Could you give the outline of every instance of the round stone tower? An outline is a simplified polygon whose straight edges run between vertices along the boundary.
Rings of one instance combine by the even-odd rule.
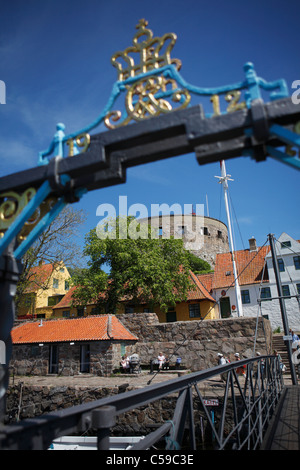
[[[151,225],[158,237],[167,238],[174,235],[174,238],[182,238],[184,243],[185,248],[200,258],[208,262],[213,269],[215,264],[216,254],[230,251],[229,247],[227,226],[219,220],[210,217],[193,214],[181,215],[168,214],[164,215],[153,216],[145,219],[138,219],[141,224],[146,223]]]

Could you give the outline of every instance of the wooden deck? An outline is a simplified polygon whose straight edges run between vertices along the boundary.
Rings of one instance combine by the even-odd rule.
[[[261,450],[300,450],[300,388],[297,384],[285,387],[270,424],[261,447]]]

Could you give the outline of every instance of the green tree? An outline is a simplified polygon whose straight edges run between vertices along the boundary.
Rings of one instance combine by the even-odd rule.
[[[85,304],[93,301],[103,308],[105,306],[109,312],[115,312],[119,303],[127,300],[134,304],[147,303],[152,307],[158,304],[163,311],[177,302],[186,299],[187,293],[192,287],[189,276],[189,260],[181,239],[160,239],[153,236],[150,226],[145,228],[139,225],[135,218],[129,217],[125,219],[117,219],[99,228],[91,230],[87,235],[85,241],[84,255],[88,257],[88,270],[79,272],[73,275],[73,284],[78,286],[73,296],[74,304]]]
[[[81,252],[81,248],[76,243],[76,237],[78,236],[79,228],[86,221],[86,213],[82,210],[75,209],[71,206],[67,206],[46,229],[26,253],[22,259],[23,269],[17,287],[15,302],[17,308],[28,286],[34,281],[34,284],[43,289],[47,289],[50,278],[44,279],[38,279],[30,269],[42,262],[52,264],[52,270],[62,262],[69,267],[79,267],[83,262]]]
[[[202,259],[197,257],[197,256],[190,252],[188,252],[187,256],[191,271],[192,271],[196,274],[202,274],[207,273],[212,271],[211,267],[209,263]]]

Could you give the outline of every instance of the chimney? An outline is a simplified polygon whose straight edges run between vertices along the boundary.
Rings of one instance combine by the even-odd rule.
[[[250,252],[257,251],[256,240],[253,236],[250,240],[249,238],[249,246]]]

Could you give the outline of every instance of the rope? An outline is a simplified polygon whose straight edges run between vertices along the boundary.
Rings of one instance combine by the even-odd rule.
[[[254,341],[253,355],[254,357],[256,346],[257,335],[258,327],[258,322],[259,314],[260,312],[262,317],[262,315],[261,302],[258,303],[258,308],[256,322],[255,334]],[[266,265],[266,261],[265,259],[264,267],[262,273],[261,280],[259,288],[259,300],[262,287],[262,284],[264,276]],[[266,342],[266,335],[263,321],[262,323],[263,331],[264,332],[265,340]],[[267,353],[269,352],[269,348],[267,348]],[[267,346],[267,343],[266,344]]]
[[[165,436],[166,445],[170,444],[170,450],[180,450],[181,447],[180,446],[178,442],[174,439],[175,437],[175,426],[173,421],[172,420],[168,420],[165,422],[169,423],[168,422],[172,424],[172,437],[170,436]]]
[[[240,228],[236,214],[233,204],[233,203],[229,190],[228,191],[230,202],[230,204],[232,208],[234,214],[235,220],[238,230],[241,240],[241,242],[244,250],[245,248],[245,247],[241,232]],[[233,227],[233,224],[232,225]]]

